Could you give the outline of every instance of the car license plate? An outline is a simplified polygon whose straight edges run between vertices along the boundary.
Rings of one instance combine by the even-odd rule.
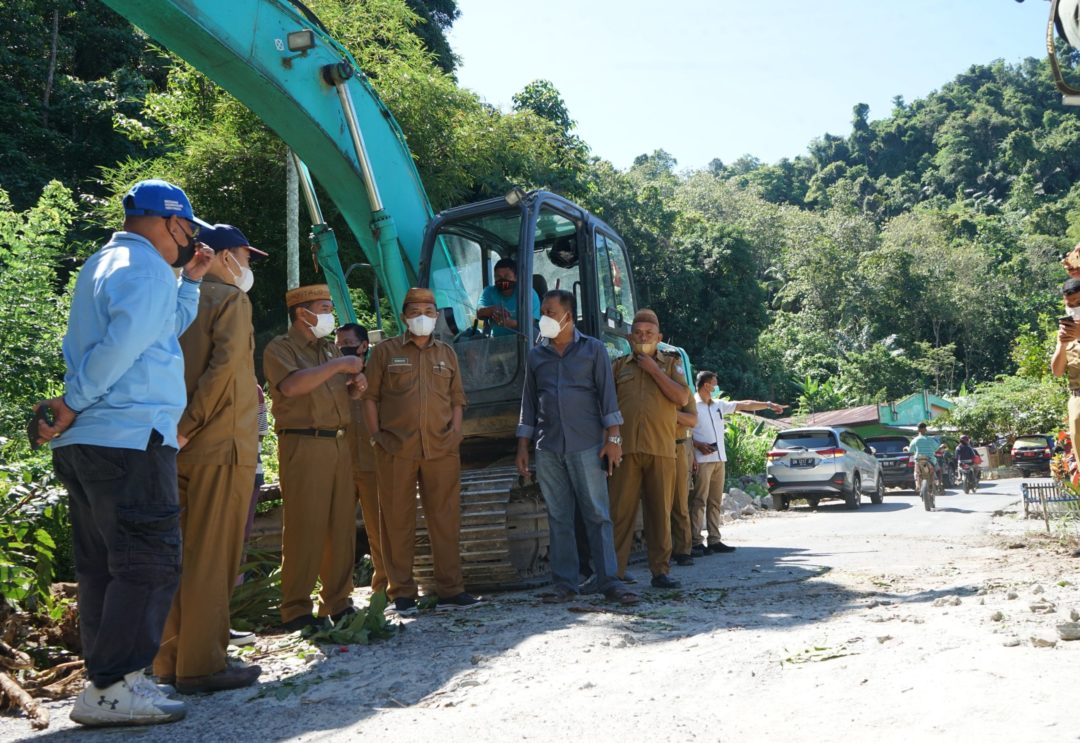
[[[892,468],[897,466],[901,463],[900,462],[894,461],[886,461],[882,463],[884,467],[888,468]]]
[[[1024,452],[1024,456],[1029,457],[1034,457],[1038,455],[1038,453],[1036,452]]]
[[[810,467],[814,466],[815,460],[812,458],[800,458],[796,459],[790,459],[791,466],[796,467]]]

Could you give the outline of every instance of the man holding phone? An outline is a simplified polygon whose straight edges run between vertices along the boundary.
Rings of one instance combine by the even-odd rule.
[[[1077,342],[1080,338],[1080,279],[1070,278],[1063,284],[1062,293],[1067,315],[1058,318],[1059,327],[1056,347],[1051,360],[1051,371],[1056,376],[1067,374],[1070,391],[1068,407],[1069,431],[1074,450],[1080,440],[1080,346]]]
[[[609,599],[625,604],[637,603],[638,597],[627,591],[618,578],[606,479],[622,461],[620,426],[624,422],[618,406],[610,362],[603,342],[582,334],[575,328],[576,302],[574,295],[566,290],[548,291],[542,302],[539,331],[543,339],[529,351],[518,429],[517,469],[524,478],[528,475],[530,442],[536,441],[536,473],[549,515],[550,556],[555,592],[550,601],[572,601],[578,594],[579,564],[574,522],[575,504],[580,510],[585,523],[598,589]]]
[[[775,403],[752,400],[737,401],[714,400],[712,396],[719,380],[715,372],[702,370],[696,377],[698,413],[697,422],[692,432],[695,461],[696,482],[690,505],[692,536],[694,545],[690,553],[695,557],[736,551],[734,547],[723,544],[720,535],[721,509],[725,479],[726,452],[724,439],[726,427],[724,416],[737,411],[752,411],[768,409],[776,413],[782,412],[785,407]],[[701,543],[703,527],[707,527],[707,542]]]

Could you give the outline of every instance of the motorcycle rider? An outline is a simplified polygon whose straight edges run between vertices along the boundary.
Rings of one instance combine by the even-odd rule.
[[[915,457],[916,464],[915,473],[915,483],[916,491],[920,491],[923,471],[922,463],[926,463],[934,468],[934,477],[940,477],[936,470],[936,453],[940,445],[939,439],[927,435],[927,425],[924,421],[918,425],[918,435],[909,442],[908,449],[909,453]],[[933,489],[933,481],[929,484]]]
[[[970,464],[974,469],[975,477],[977,483],[979,478],[979,469],[976,463],[978,457],[977,453],[970,443],[970,437],[965,434],[960,437],[959,443],[955,451],[955,457],[957,462],[961,464],[966,463]]]

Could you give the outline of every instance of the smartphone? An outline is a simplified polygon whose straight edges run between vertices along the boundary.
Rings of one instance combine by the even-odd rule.
[[[1067,315],[1068,316],[1062,316],[1057,318],[1057,322],[1060,324],[1064,323],[1065,324],[1072,324],[1075,322],[1072,317]]]
[[[30,445],[32,450],[37,450],[44,444],[38,443],[38,425],[39,421],[43,421],[48,425],[52,425],[53,421],[50,415],[50,410],[45,404],[40,404],[35,409],[27,425],[27,433]]]
[[[600,458],[602,469],[606,475],[609,471],[609,461],[607,455],[602,455]]]

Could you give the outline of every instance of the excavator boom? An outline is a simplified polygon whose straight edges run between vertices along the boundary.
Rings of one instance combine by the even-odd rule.
[[[301,3],[273,0],[103,0],[110,7],[235,96],[271,128],[310,169],[330,199],[336,204],[373,267],[392,307],[400,307],[408,287],[415,284],[425,226],[433,213],[401,130],[346,49],[336,42]],[[349,305],[340,263],[334,250],[318,250],[318,257],[340,309]]]

